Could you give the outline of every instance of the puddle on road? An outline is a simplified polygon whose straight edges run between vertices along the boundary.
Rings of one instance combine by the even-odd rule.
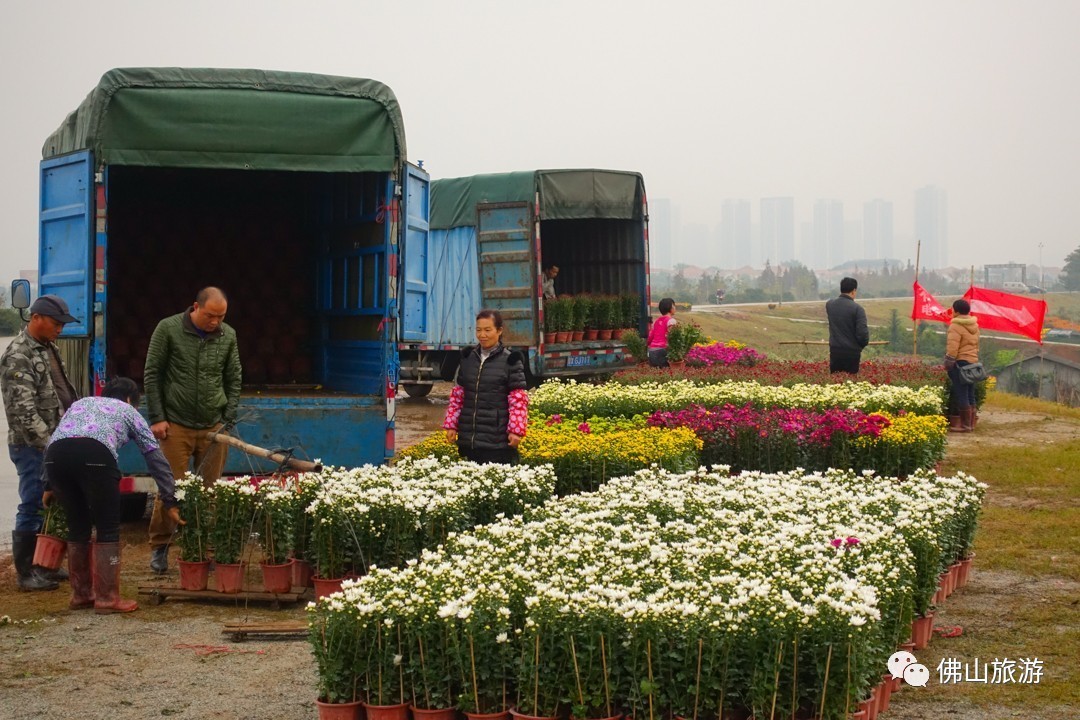
[[[401,390],[396,402],[395,433],[395,441],[396,449],[400,450],[421,441],[440,429],[445,415],[453,382],[440,382],[435,384],[430,394],[423,398],[410,398]]]

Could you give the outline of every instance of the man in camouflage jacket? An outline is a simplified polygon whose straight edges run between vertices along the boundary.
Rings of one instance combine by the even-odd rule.
[[[38,298],[30,308],[31,318],[26,328],[10,343],[0,359],[0,384],[7,417],[9,455],[18,473],[20,503],[18,507],[12,545],[19,587],[24,590],[51,590],[57,587],[57,575],[33,566],[32,561],[37,534],[42,526],[42,498],[44,490],[42,471],[45,448],[63,413],[78,397],[68,378],[55,343],[66,323],[78,321],[69,312],[65,301],[56,295],[45,295]],[[66,574],[61,572],[58,578],[66,580]]]

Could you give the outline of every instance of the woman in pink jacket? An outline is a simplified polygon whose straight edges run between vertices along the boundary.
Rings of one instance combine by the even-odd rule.
[[[664,298],[658,303],[658,308],[661,315],[653,324],[648,335],[647,343],[649,364],[654,367],[665,368],[669,367],[667,356],[667,335],[669,328],[677,324],[675,317],[675,304],[673,298]]]

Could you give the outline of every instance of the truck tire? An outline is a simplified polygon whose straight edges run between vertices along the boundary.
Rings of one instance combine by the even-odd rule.
[[[423,398],[430,394],[433,386],[432,384],[403,383],[403,388],[410,398]]]
[[[147,515],[147,511],[148,505],[152,506],[148,501],[148,493],[142,492],[133,492],[129,493],[121,493],[120,498],[120,518],[121,522],[133,522],[143,520]]]

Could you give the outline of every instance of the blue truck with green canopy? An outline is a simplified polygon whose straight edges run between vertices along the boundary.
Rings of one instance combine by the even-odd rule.
[[[218,285],[230,296],[228,322],[236,329],[243,368],[243,392],[235,435],[263,448],[292,448],[296,456],[347,466],[382,462],[394,452],[394,399],[397,382],[398,263],[407,238],[427,233],[428,176],[407,162],[404,125],[397,99],[389,87],[374,80],[262,70],[159,68],[112,69],[44,143],[40,173],[39,292],[61,295],[79,322],[66,325],[59,343],[75,384],[83,394],[99,392],[108,378],[121,375],[141,381],[148,342],[157,322],[190,306],[199,288]],[[252,472],[251,457],[233,451],[225,472]],[[145,472],[134,453],[120,456],[123,472]]]
[[[531,383],[550,377],[596,376],[611,373],[632,363],[620,339],[547,342],[542,271],[553,265],[559,268],[555,289],[558,297],[586,295],[623,298],[633,304],[634,330],[646,332],[650,297],[647,200],[642,176],[636,172],[590,169],[524,171],[435,180],[431,185],[431,206],[428,232],[409,240],[403,263],[399,353],[401,383],[410,396],[426,396],[436,379],[453,379],[461,349],[474,343],[475,314],[482,308],[499,310],[506,321],[503,343],[524,353]]]

